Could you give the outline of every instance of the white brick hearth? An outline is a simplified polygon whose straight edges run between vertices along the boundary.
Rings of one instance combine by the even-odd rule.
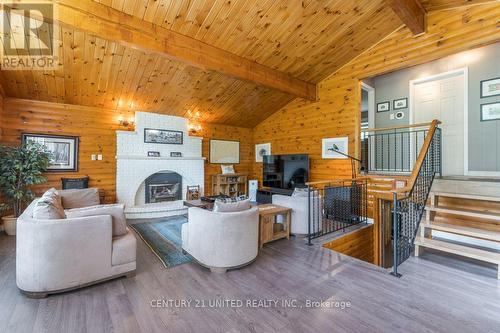
[[[186,198],[187,186],[200,185],[202,194],[204,183],[204,159],[202,155],[202,138],[188,136],[188,119],[142,112],[136,112],[136,128],[135,132],[127,131],[117,131],[117,157],[116,191],[118,202],[126,205],[126,212],[127,218],[149,218],[183,214],[187,211],[182,204],[182,200],[150,204],[145,204],[145,188],[144,181],[152,174],[163,171],[170,171],[175,172],[182,176],[182,199]],[[183,131],[183,145],[169,144],[160,144],[144,143],[144,128]],[[148,151],[160,152],[161,157],[148,157]],[[170,152],[181,152],[183,157],[170,157]]]

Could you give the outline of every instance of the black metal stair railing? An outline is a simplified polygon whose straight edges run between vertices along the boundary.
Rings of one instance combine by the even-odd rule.
[[[414,243],[425,208],[429,193],[436,173],[441,173],[441,129],[436,126],[440,123],[435,120],[434,127],[430,129],[428,133],[430,141],[428,146],[424,145],[420,154],[426,154],[422,156],[421,163],[416,163],[413,178],[411,188],[408,192],[404,191],[394,191],[393,208],[393,271],[390,273],[398,277],[401,276],[397,270],[399,265],[409,258],[414,248]]]
[[[388,174],[410,174],[413,169],[419,153],[429,130],[429,123],[417,124],[410,127],[398,127],[383,129],[367,129],[362,132],[361,143],[362,169],[369,173]]]
[[[312,239],[316,238],[341,230],[345,230],[349,227],[362,223],[366,223],[368,219],[368,182],[366,178],[361,177],[356,179],[338,180],[310,183],[308,185],[308,244],[312,245]]]

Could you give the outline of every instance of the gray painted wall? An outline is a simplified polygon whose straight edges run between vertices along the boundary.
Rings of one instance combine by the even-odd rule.
[[[500,171],[500,120],[480,122],[480,104],[495,102],[500,102],[500,96],[480,98],[480,81],[493,78],[500,77],[500,42],[488,46],[464,52],[428,63],[373,78],[373,85],[375,89],[375,103],[390,101],[392,109],[388,112],[376,113],[375,120],[375,126],[379,128],[409,124],[409,109],[401,109],[405,114],[404,118],[399,120],[390,120],[390,114],[394,112],[392,103],[394,99],[409,97],[409,81],[415,79],[422,78],[464,67],[468,67],[469,78],[468,82],[469,144],[469,171]]]

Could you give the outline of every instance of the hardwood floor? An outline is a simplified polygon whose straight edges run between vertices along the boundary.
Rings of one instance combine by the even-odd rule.
[[[1,234],[0,239],[0,332],[236,332],[465,332],[497,332],[500,325],[500,283],[496,278],[495,267],[428,251],[418,258],[411,258],[399,269],[404,276],[399,280],[380,268],[317,246],[308,247],[300,239],[282,240],[266,244],[255,263],[248,267],[223,274],[214,274],[194,263],[185,264],[166,270],[142,241],[138,240],[138,270],[135,278],[116,280],[40,300],[27,299],[17,291],[15,280],[15,238]],[[351,308],[286,308],[281,306],[268,308],[194,308],[196,299],[209,302],[216,299],[297,300],[299,305],[305,305],[306,300],[334,300],[351,302]],[[190,308],[153,308],[151,302],[157,300],[178,300],[193,299]]]

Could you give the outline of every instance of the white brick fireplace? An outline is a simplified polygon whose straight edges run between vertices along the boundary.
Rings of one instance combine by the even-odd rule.
[[[118,202],[126,205],[126,212],[127,218],[157,217],[182,214],[187,211],[181,202],[186,198],[187,186],[200,185],[202,195],[204,183],[204,159],[202,155],[202,138],[188,136],[188,119],[143,112],[136,112],[135,118],[136,122],[136,131],[117,131],[117,150],[116,193]],[[145,180],[150,176],[159,172],[174,172],[182,176],[182,200],[145,204]],[[183,132],[183,144],[166,144],[144,143],[145,128],[179,131]],[[148,157],[149,151],[159,152],[161,157]],[[170,157],[172,152],[180,152],[183,157]]]

